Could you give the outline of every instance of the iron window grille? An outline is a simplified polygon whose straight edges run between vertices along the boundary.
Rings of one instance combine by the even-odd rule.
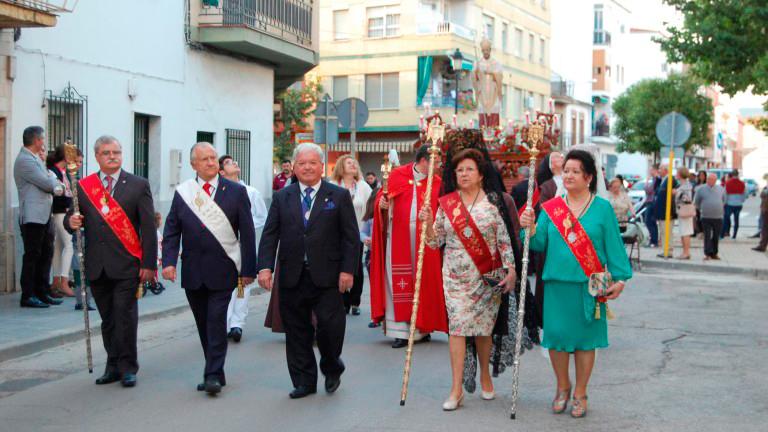
[[[250,145],[251,135],[250,131],[234,129],[226,129],[226,153],[232,156],[234,160],[238,163],[241,170],[240,179],[247,184],[250,184]]]
[[[88,140],[88,98],[80,93],[68,83],[66,88],[58,95],[54,95],[52,90],[46,90],[46,103],[48,111],[48,121],[47,134],[49,151],[53,151],[58,146],[65,143],[68,138],[85,154]],[[86,164],[87,158],[83,158]]]

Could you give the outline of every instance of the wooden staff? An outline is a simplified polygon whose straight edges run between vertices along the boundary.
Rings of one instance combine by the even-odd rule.
[[[416,325],[419,303],[419,299],[423,266],[423,262],[427,225],[430,221],[421,221],[421,241],[419,244],[416,269],[416,278],[414,288],[414,296],[413,300],[408,343],[402,385],[400,405],[404,406],[406,401],[409,381]],[[434,169],[435,162],[440,151],[439,143],[442,141],[445,131],[445,126],[435,121],[429,125],[428,140],[432,141],[429,150],[430,156],[426,189],[422,207],[426,207],[430,206]]]
[[[87,365],[89,373],[93,373],[93,364],[91,340],[91,334],[88,305],[89,305],[85,279],[85,266],[83,250],[83,238],[80,228],[75,233],[77,245],[77,254],[79,262],[81,275],[80,281],[81,297],[81,301],[83,313],[86,347]],[[65,143],[65,153],[66,167],[69,174],[73,203],[74,215],[79,216],[80,212],[78,197],[78,148],[68,140]]]
[[[513,372],[512,398],[511,407],[511,419],[515,419],[516,415],[519,380],[519,371],[522,343],[523,326],[525,310],[525,304],[529,255],[531,228],[527,227],[525,230],[521,274],[520,293],[518,297],[518,311],[516,325]],[[545,126],[541,124],[537,121],[527,127],[527,133],[524,134],[526,144],[530,155],[529,160],[529,173],[527,197],[526,210],[531,209],[533,205],[532,201],[535,178],[535,171],[537,159],[539,152],[538,146],[543,137]]]
[[[245,296],[244,287],[243,282],[241,277],[238,277],[237,282],[237,298],[244,298]]]

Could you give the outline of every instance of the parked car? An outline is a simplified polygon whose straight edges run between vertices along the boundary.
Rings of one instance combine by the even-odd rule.
[[[628,191],[628,194],[633,204],[637,207],[638,204],[642,204],[645,200],[646,196],[645,189],[646,184],[650,180],[644,179],[635,182]]]
[[[750,196],[757,196],[757,193],[759,189],[759,187],[757,183],[754,179],[746,179],[744,180],[746,187],[747,195]]]
[[[624,178],[626,186],[631,189],[636,183],[640,182],[642,178],[640,175],[629,174],[625,174],[621,176]]]

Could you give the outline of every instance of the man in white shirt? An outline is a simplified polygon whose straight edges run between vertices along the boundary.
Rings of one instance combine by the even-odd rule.
[[[241,170],[237,161],[235,161],[231,155],[224,155],[219,158],[219,174],[223,177],[229,180],[243,185],[246,189],[251,205],[250,207],[254,225],[254,229],[258,232],[264,226],[267,216],[267,211],[265,203],[261,195],[257,189],[246,184],[239,178]],[[245,325],[248,313],[248,299],[250,295],[251,286],[245,286],[243,298],[239,298],[236,289],[233,293],[228,308],[227,314],[228,338],[233,339],[235,343],[239,343],[242,337],[242,329]]]

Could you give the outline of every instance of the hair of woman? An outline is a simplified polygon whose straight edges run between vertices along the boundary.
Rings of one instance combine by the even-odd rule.
[[[357,169],[357,171],[354,177],[355,181],[361,180],[361,169],[358,161],[349,154],[346,154],[339,157],[334,167],[332,174],[332,178],[337,182],[341,181],[344,175],[345,168],[345,164],[346,160],[351,159],[354,163]]]
[[[564,160],[564,165],[570,160],[575,160],[581,163],[583,174],[586,176],[592,176],[589,186],[590,192],[595,193],[597,192],[597,170],[594,158],[589,152],[583,150],[576,149],[569,151]]]

